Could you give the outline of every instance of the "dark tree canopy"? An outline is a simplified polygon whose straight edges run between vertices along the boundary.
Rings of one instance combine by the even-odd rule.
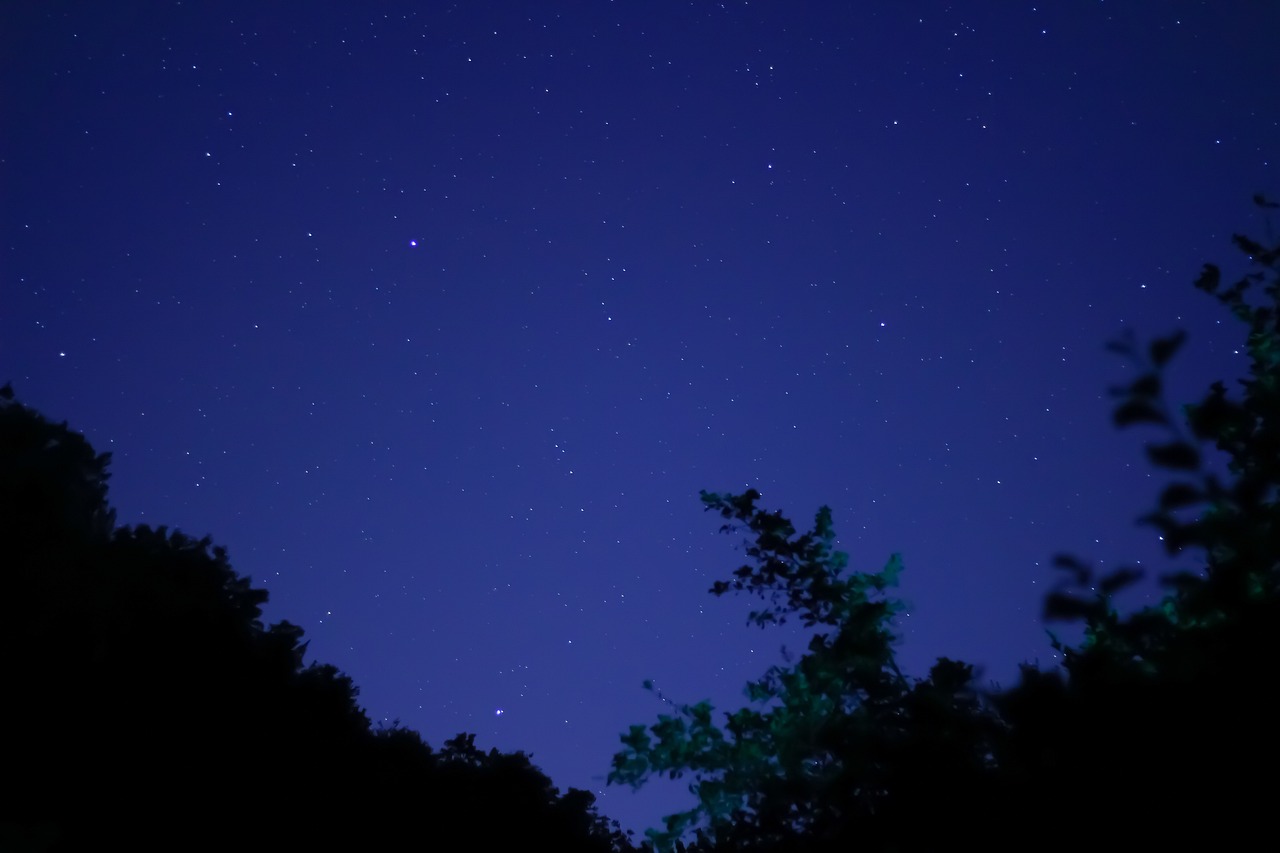
[[[796,619],[812,631],[806,653],[746,686],[747,707],[720,715],[707,703],[668,703],[673,711],[625,733],[609,781],[636,786],[655,775],[688,776],[697,804],[650,835],[658,848],[709,851],[934,850],[971,843],[998,849],[1077,849],[1095,843],[1238,848],[1269,831],[1280,736],[1269,715],[1280,599],[1280,248],[1236,236],[1253,269],[1230,286],[1210,264],[1195,283],[1243,324],[1251,367],[1237,394],[1216,382],[1201,401],[1175,411],[1163,399],[1163,375],[1183,340],[1180,333],[1142,347],[1129,338],[1112,347],[1141,366],[1139,379],[1115,391],[1117,426],[1152,426],[1164,434],[1146,448],[1151,464],[1177,475],[1143,520],[1159,529],[1170,552],[1198,566],[1164,579],[1169,594],[1159,605],[1121,614],[1112,598],[1139,574],[1126,568],[1101,576],[1075,557],[1057,558],[1065,583],[1045,599],[1046,617],[1083,622],[1083,641],[1057,644],[1065,663],[1052,671],[1024,665],[1018,683],[1005,691],[983,691],[968,663],[941,658],[924,678],[903,674],[895,662],[898,554],[877,571],[851,571],[825,506],[802,533],[779,511],[760,508],[758,492],[701,495],[705,508],[722,516],[724,532],[745,532],[745,563],[710,592],[754,594],[764,603],[749,619],[762,626]],[[107,500],[109,454],[97,454],[82,436],[18,402],[9,386],[0,389],[0,530],[7,609],[0,626],[0,660],[8,689],[0,718],[0,764],[9,783],[0,805],[0,850],[340,848],[632,851],[628,838],[597,813],[589,791],[560,793],[524,753],[485,752],[463,733],[434,750],[412,729],[372,727],[351,679],[331,665],[307,661],[302,629],[288,622],[262,623],[266,594],[235,573],[223,548],[164,527],[118,527]],[[1225,475],[1205,463],[1206,444],[1226,455]]]
[[[1001,722],[980,703],[971,665],[940,658],[926,679],[907,678],[894,662],[892,619],[902,604],[889,594],[903,566],[897,554],[878,573],[846,572],[847,555],[834,550],[830,510],[819,509],[812,529],[799,535],[786,517],[755,506],[761,495],[751,489],[742,495],[702,494],[704,504],[727,520],[722,532],[749,531],[744,550],[751,561],[711,589],[715,595],[738,590],[762,596],[768,606],[751,614],[751,621],[764,625],[794,616],[815,630],[804,655],[793,665],[775,666],[745,688],[750,705],[715,723],[711,704],[679,705],[650,726],[634,725],[622,738],[624,750],[615,755],[610,782],[639,785],[651,775],[692,776],[697,805],[689,811],[669,817],[664,831],[649,833],[658,849],[669,849],[692,830],[702,842],[697,849],[787,849],[797,843],[838,846],[854,840],[867,849],[930,849],[933,842],[953,838],[953,822],[968,820],[989,796],[989,769]]]
[[[82,436],[21,404],[7,385],[0,393],[0,515],[6,607],[0,637],[6,692],[0,727],[0,766],[8,783],[0,808],[0,849],[75,851],[90,849],[169,850],[395,848],[512,850],[547,844],[557,850],[605,852],[632,849],[621,832],[595,812],[593,794],[575,789],[562,795],[526,755],[481,751],[466,734],[433,751],[416,732],[398,726],[374,728],[358,703],[354,682],[331,665],[304,662],[303,630],[287,622],[264,626],[261,609],[268,595],[234,572],[222,547],[164,528],[116,527],[107,502],[108,454],[96,454]]]
[[[1056,559],[1067,580],[1045,600],[1046,618],[1083,621],[1084,638],[1076,647],[1054,640],[1065,663],[1052,671],[1024,665],[1018,683],[1006,691],[978,691],[969,664],[941,658],[926,678],[907,678],[893,661],[895,599],[888,593],[903,565],[896,554],[880,572],[849,572],[825,506],[802,534],[779,512],[760,509],[758,492],[702,495],[705,506],[726,519],[723,532],[746,531],[746,563],[710,591],[758,594],[767,604],[749,618],[762,625],[794,618],[815,629],[806,655],[746,686],[747,708],[717,716],[709,704],[670,704],[675,711],[625,733],[609,781],[637,786],[654,775],[689,776],[697,805],[649,833],[657,848],[709,851],[939,850],[973,842],[987,849],[1082,849],[1101,840],[1181,849],[1242,847],[1270,831],[1280,736],[1272,717],[1275,628],[1280,622],[1280,248],[1235,236],[1253,268],[1235,284],[1223,286],[1218,268],[1208,264],[1196,284],[1244,324],[1250,368],[1237,397],[1218,381],[1201,401],[1175,412],[1163,397],[1163,373],[1184,339],[1179,333],[1142,347],[1129,337],[1111,347],[1140,365],[1139,379],[1115,391],[1117,426],[1152,425],[1165,434],[1145,449],[1150,463],[1177,475],[1142,521],[1158,528],[1170,553],[1199,561],[1199,568],[1162,579],[1169,592],[1160,604],[1122,615],[1112,603],[1115,593],[1141,576],[1129,567],[1101,576],[1072,556]],[[1212,445],[1228,457],[1225,478],[1204,463],[1204,445]]]

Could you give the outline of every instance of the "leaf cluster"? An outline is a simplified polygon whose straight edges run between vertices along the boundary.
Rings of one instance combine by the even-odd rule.
[[[925,679],[907,679],[896,666],[893,618],[903,604],[890,594],[903,568],[900,555],[893,555],[879,572],[847,572],[848,555],[835,549],[830,509],[821,507],[810,530],[799,533],[785,515],[757,507],[760,494],[753,490],[737,495],[702,492],[704,506],[727,520],[722,532],[750,531],[744,550],[751,560],[710,590],[713,594],[743,592],[763,598],[768,606],[751,614],[748,621],[763,626],[797,616],[812,632],[806,653],[792,665],[777,665],[746,686],[747,706],[729,714],[717,725],[710,703],[680,704],[649,726],[633,725],[622,739],[624,749],[614,756],[610,783],[638,786],[655,774],[677,779],[689,773],[696,806],[667,818],[664,829],[649,831],[650,842],[660,850],[671,850],[691,833],[705,844],[729,845],[728,850],[783,843],[797,836],[837,839],[852,819],[885,833],[900,818],[892,792],[907,784],[940,809],[953,797],[944,794],[957,776],[980,775],[990,758],[990,739],[998,730],[998,721],[980,708],[972,666],[943,658]]]
[[[1149,463],[1174,475],[1142,522],[1158,529],[1170,554],[1203,565],[1163,578],[1168,594],[1158,605],[1119,613],[1114,596],[1142,576],[1130,566],[1097,576],[1091,565],[1066,554],[1054,560],[1064,582],[1045,599],[1045,617],[1083,622],[1085,639],[1074,647],[1053,639],[1065,662],[1060,669],[1026,665],[1010,690],[977,691],[972,665],[941,658],[924,680],[906,678],[893,662],[893,615],[901,604],[887,594],[902,568],[896,554],[880,573],[847,573],[848,557],[836,550],[830,511],[822,507],[811,529],[800,534],[782,513],[758,508],[758,492],[701,495],[704,506],[725,518],[724,532],[746,531],[746,562],[710,592],[745,592],[765,600],[749,621],[762,626],[796,618],[815,631],[806,656],[747,685],[748,706],[715,719],[709,704],[680,705],[654,725],[629,728],[609,781],[637,786],[653,775],[692,773],[697,804],[649,835],[658,850],[720,851],[930,850],[953,846],[976,826],[1007,826],[1011,816],[1038,834],[998,832],[982,840],[989,849],[1078,849],[1101,838],[1147,846],[1242,846],[1265,831],[1274,788],[1265,782],[1280,760],[1280,738],[1270,714],[1280,598],[1280,249],[1237,235],[1233,243],[1248,255],[1252,269],[1232,285],[1223,285],[1219,268],[1207,264],[1196,284],[1243,323],[1250,366],[1237,397],[1215,382],[1201,401],[1173,411],[1164,400],[1164,372],[1186,340],[1181,331],[1141,347],[1133,337],[1119,338],[1110,348],[1139,365],[1138,379],[1114,390],[1117,427],[1152,426],[1162,435],[1144,448]],[[1215,469],[1208,445],[1225,459],[1225,473]]]

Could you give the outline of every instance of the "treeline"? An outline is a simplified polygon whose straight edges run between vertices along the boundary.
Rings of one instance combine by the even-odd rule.
[[[744,534],[747,562],[710,592],[757,594],[765,604],[750,619],[761,625],[793,619],[814,629],[807,653],[793,665],[775,667],[747,687],[748,707],[719,714],[706,703],[676,703],[655,723],[630,727],[609,781],[637,786],[654,775],[685,776],[698,802],[649,835],[658,848],[696,851],[935,851],[973,845],[982,849],[1247,849],[1272,833],[1280,737],[1275,718],[1280,582],[1280,243],[1268,246],[1237,234],[1233,241],[1250,258],[1250,272],[1229,286],[1209,264],[1195,284],[1242,324],[1250,367],[1237,395],[1220,381],[1196,404],[1174,410],[1163,398],[1163,374],[1184,339],[1179,333],[1142,347],[1129,338],[1112,346],[1140,367],[1139,379],[1115,392],[1117,426],[1147,425],[1161,434],[1145,448],[1150,463],[1175,475],[1143,520],[1158,529],[1170,554],[1201,561],[1200,570],[1162,578],[1168,594],[1159,605],[1123,614],[1112,605],[1115,594],[1141,576],[1131,567],[1101,575],[1074,557],[1058,557],[1063,583],[1045,601],[1046,618],[1083,622],[1083,642],[1055,644],[1065,663],[1051,672],[1025,665],[1013,688],[993,692],[976,685],[972,665],[942,658],[924,679],[907,677],[894,662],[894,615],[902,605],[890,594],[903,564],[895,554],[879,572],[849,572],[825,506],[803,534],[780,512],[758,508],[759,493],[702,494],[706,508],[724,517],[724,531]],[[1228,459],[1225,477],[1203,464],[1206,447],[1216,447]]]
[[[760,508],[758,493],[702,494],[704,506],[745,537],[746,562],[710,592],[759,595],[763,604],[750,618],[761,626],[794,619],[814,629],[806,654],[747,685],[748,706],[729,713],[669,700],[670,712],[624,733],[609,782],[639,786],[654,775],[687,777],[697,803],[651,833],[646,846],[682,851],[931,851],[971,845],[1002,850],[1135,846],[1181,849],[1251,847],[1267,836],[1277,789],[1280,731],[1274,723],[1277,630],[1280,620],[1280,248],[1236,236],[1253,267],[1229,286],[1209,264],[1196,284],[1242,324],[1251,367],[1237,395],[1216,382],[1200,402],[1176,411],[1163,399],[1163,375],[1183,337],[1114,346],[1141,367],[1139,379],[1116,391],[1118,426],[1149,425],[1163,434],[1146,448],[1149,462],[1176,475],[1144,520],[1158,528],[1170,553],[1199,556],[1201,570],[1164,578],[1169,595],[1157,606],[1120,614],[1112,597],[1139,576],[1129,568],[1101,576],[1073,557],[1059,557],[1064,583],[1046,599],[1046,617],[1083,622],[1083,642],[1057,645],[1065,664],[1048,672],[1026,665],[1010,690],[981,689],[969,664],[942,657],[924,679],[904,675],[894,662],[897,555],[877,572],[850,571],[826,507],[802,533],[780,512]],[[354,849],[634,851],[628,836],[595,810],[593,794],[573,788],[562,795],[524,753],[484,752],[464,733],[433,749],[412,729],[371,726],[351,679],[331,665],[304,662],[306,643],[298,625],[261,621],[266,594],[233,571],[222,548],[164,528],[117,525],[107,500],[108,454],[98,454],[81,435],[20,403],[7,385],[0,392],[0,559],[5,594],[0,639],[5,689],[0,720],[0,850],[175,850]],[[1207,445],[1225,453],[1229,471],[1221,477],[1203,463]]]
[[[0,629],[4,690],[0,761],[6,792],[0,799],[0,849],[8,851],[350,849],[516,850],[549,844],[551,849],[600,853],[633,849],[618,827],[596,813],[592,793],[573,789],[562,795],[524,753],[484,752],[464,733],[434,750],[412,729],[374,727],[358,703],[353,681],[331,665],[304,662],[303,629],[286,621],[264,626],[261,608],[268,595],[234,572],[222,548],[161,527],[117,526],[107,501],[108,454],[98,454],[81,435],[18,402],[7,385],[0,392],[0,523],[5,607]]]

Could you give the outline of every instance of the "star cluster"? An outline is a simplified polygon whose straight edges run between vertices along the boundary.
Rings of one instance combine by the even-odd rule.
[[[1111,428],[1108,388],[1128,374],[1103,344],[1125,328],[1147,337],[1188,328],[1172,391],[1189,399],[1210,380],[1240,372],[1239,330],[1189,285],[1204,261],[1232,262],[1231,231],[1260,231],[1247,199],[1276,187],[1280,91],[1271,57],[1280,11],[1261,5],[1157,3],[947,8],[935,4],[539,3],[306,7],[229,4],[16,4],[0,12],[3,95],[0,360],[20,396],[114,454],[112,497],[122,523],[167,524],[226,544],[236,569],[270,591],[269,616],[303,625],[313,654],[351,674],[373,719],[398,719],[434,742],[471,730],[483,746],[527,750],[558,784],[600,791],[603,811],[638,829],[681,801],[676,791],[635,796],[602,783],[620,731],[662,710],[640,682],[652,677],[668,696],[729,706],[795,634],[764,635],[743,624],[748,603],[706,595],[740,558],[697,502],[698,490],[755,487],[799,522],[827,503],[855,568],[878,568],[894,550],[906,558],[903,662],[920,674],[938,654],[971,660],[1006,681],[1022,660],[1052,660],[1039,610],[1059,550],[1106,562],[1164,562],[1155,532],[1132,524],[1158,491],[1137,436]]]

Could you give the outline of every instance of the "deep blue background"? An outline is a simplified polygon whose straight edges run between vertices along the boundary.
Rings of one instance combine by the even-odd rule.
[[[302,624],[314,656],[351,674],[373,719],[399,719],[436,744],[465,729],[483,746],[527,750],[558,784],[603,792],[602,811],[637,829],[684,802],[678,782],[639,796],[603,784],[619,733],[663,709],[640,685],[651,677],[670,698],[729,706],[795,636],[747,628],[747,601],[716,600],[705,591],[741,559],[697,502],[698,490],[756,489],[802,524],[826,502],[855,568],[878,569],[894,550],[905,554],[903,663],[919,675],[938,654],[969,659],[1006,684],[1022,660],[1053,661],[1039,615],[1055,552],[1168,569],[1154,532],[1133,525],[1160,486],[1141,454],[1142,435],[1113,430],[1107,388],[1133,375],[1103,344],[1125,328],[1147,338],[1185,327],[1192,336],[1172,375],[1177,401],[1243,369],[1242,330],[1190,283],[1207,260],[1241,271],[1231,232],[1265,233],[1249,196],[1280,191],[1280,81],[1273,58],[1280,6],[1260,3],[426,3],[18,3],[0,8],[0,373],[25,401],[83,431],[115,460],[111,494],[122,523],[168,524],[226,545],[237,570],[271,591],[270,617]]]

